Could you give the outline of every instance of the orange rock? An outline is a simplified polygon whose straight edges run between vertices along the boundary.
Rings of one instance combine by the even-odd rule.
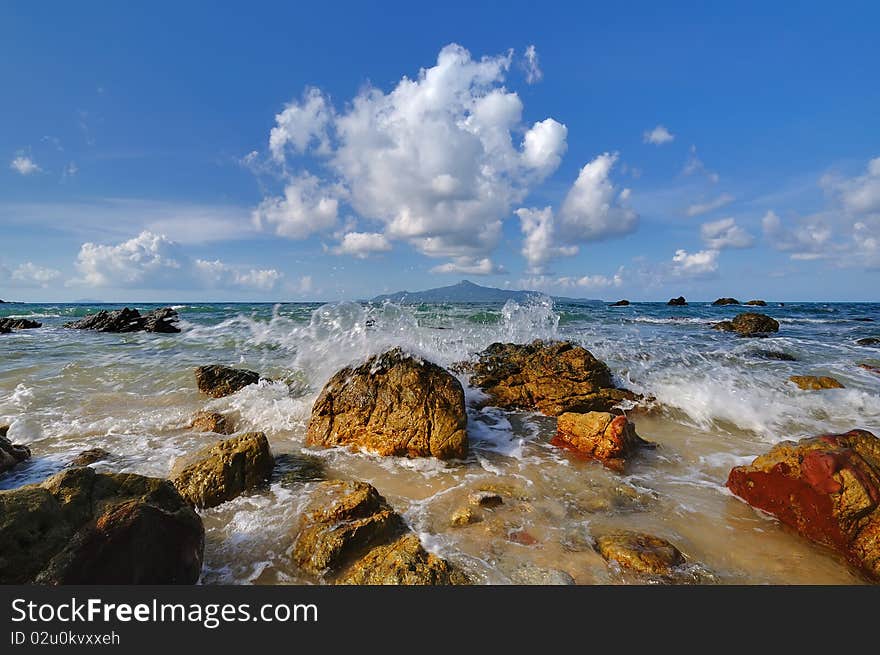
[[[557,422],[557,433],[551,443],[558,446],[570,449],[593,459],[597,459],[610,468],[619,472],[623,470],[626,458],[639,446],[654,445],[643,440],[636,434],[634,426],[624,415],[616,416],[606,412],[589,412],[584,414],[572,413],[565,413],[559,416]]]

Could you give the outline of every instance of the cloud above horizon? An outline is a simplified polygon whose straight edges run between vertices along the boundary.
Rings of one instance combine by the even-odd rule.
[[[23,176],[31,175],[41,171],[41,168],[29,157],[21,155],[14,157],[10,163],[10,168]]]
[[[674,141],[675,137],[664,125],[657,125],[656,127],[643,133],[643,142],[648,144],[659,145],[657,146]]]

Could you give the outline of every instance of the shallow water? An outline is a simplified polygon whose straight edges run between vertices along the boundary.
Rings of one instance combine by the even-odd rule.
[[[41,319],[45,327],[0,336],[0,423],[10,423],[10,439],[30,445],[35,457],[0,479],[0,489],[42,480],[86,448],[103,447],[113,455],[96,469],[168,476],[175,458],[217,440],[217,435],[193,434],[185,428],[193,411],[207,408],[236,414],[240,430],[264,430],[276,454],[302,452],[306,424],[314,398],[335,370],[395,345],[445,366],[470,357],[494,341],[529,341],[535,338],[568,338],[583,344],[611,367],[619,384],[657,398],[656,410],[631,414],[640,435],[661,445],[636,456],[624,477],[550,447],[554,419],[481,407],[479,391],[467,388],[471,453],[465,464],[378,457],[340,450],[307,451],[322,461],[326,476],[363,479],[374,484],[420,535],[425,546],[459,564],[478,582],[517,582],[530,567],[564,570],[581,584],[660,582],[610,568],[591,548],[592,537],[614,527],[644,530],[673,541],[690,561],[674,581],[705,583],[858,583],[862,580],[836,556],[810,543],[730,495],[723,485],[731,467],[748,461],[780,440],[861,427],[880,434],[880,375],[859,368],[858,363],[880,364],[880,349],[855,345],[855,339],[880,335],[880,304],[776,303],[757,309],[781,321],[780,334],[765,339],[744,339],[709,329],[709,324],[746,309],[695,304],[682,308],[650,303],[614,308],[592,303],[554,305],[549,300],[528,305],[473,305],[369,306],[356,303],[257,305],[228,304],[178,305],[182,334],[104,334],[63,329],[64,322],[109,306],[46,304],[0,306],[0,315]],[[208,530],[203,583],[268,583],[313,582],[298,572],[289,557],[298,517],[316,484],[275,482],[268,488],[202,513]],[[241,365],[283,382],[253,385],[228,398],[212,400],[198,394],[192,369],[206,363]],[[501,507],[483,511],[483,521],[465,527],[451,527],[450,516],[474,490],[496,488],[506,497]],[[845,389],[803,393],[786,380],[794,374],[833,375]],[[760,357],[761,350],[783,351],[798,358],[793,363]]]

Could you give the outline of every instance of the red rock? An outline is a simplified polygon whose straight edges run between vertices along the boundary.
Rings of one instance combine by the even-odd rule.
[[[872,578],[880,581],[880,439],[865,430],[854,430],[844,434],[826,435],[804,439],[797,442],[786,441],[776,445],[766,454],[756,458],[751,465],[736,467],[730,472],[727,485],[732,492],[753,506],[771,514],[809,539],[837,550],[851,563]]]
[[[517,530],[510,533],[508,536],[509,541],[522,545],[529,546],[535,545],[538,543],[538,539],[525,530]]]

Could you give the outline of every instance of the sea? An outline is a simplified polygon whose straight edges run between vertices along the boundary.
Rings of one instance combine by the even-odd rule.
[[[880,303],[770,302],[758,310],[779,320],[780,331],[766,338],[744,338],[711,329],[711,325],[748,309],[694,302],[683,308],[645,302],[617,308],[594,302],[564,303],[541,297],[523,303],[404,305],[357,302],[256,304],[172,303],[180,317],[181,334],[112,334],[66,329],[64,323],[119,304],[1,304],[0,315],[40,320],[44,327],[0,335],[0,424],[10,424],[9,439],[30,446],[34,457],[0,478],[0,490],[37,482],[66,467],[75,455],[88,448],[104,448],[111,457],[93,465],[98,470],[168,477],[176,459],[218,440],[217,435],[195,433],[187,427],[193,413],[204,408],[234,415],[239,431],[264,431],[275,454],[307,457],[312,475],[276,473],[270,485],[201,513],[207,530],[203,584],[310,584],[318,582],[298,570],[290,557],[300,517],[321,478],[362,479],[374,485],[420,537],[424,547],[458,565],[477,583],[499,585],[561,580],[581,584],[859,584],[863,580],[836,555],[808,541],[732,496],[724,485],[731,467],[748,463],[780,441],[863,428],[880,435],[880,374],[861,365],[880,366],[880,348],[856,344],[860,338],[880,337]],[[460,373],[468,405],[470,453],[465,462],[381,457],[342,449],[308,449],[304,434],[314,399],[334,372],[395,345],[446,367],[470,359],[493,342],[529,342],[535,339],[567,339],[581,344],[609,365],[617,384],[653,398],[649,410],[628,410],[639,434],[659,446],[636,455],[622,475],[551,446],[556,420],[530,412],[508,412],[486,405],[484,396]],[[646,578],[605,562],[592,546],[597,535],[620,529],[643,531],[669,540],[685,554],[687,563],[673,580]],[[196,389],[194,368],[214,363],[254,369],[269,379],[226,398],[210,399]],[[497,490],[505,501],[469,526],[453,526],[450,517],[474,491]],[[803,392],[787,380],[791,375],[827,375],[837,378],[845,388]],[[169,304],[134,304],[141,312]],[[789,354],[795,361],[778,360],[773,353]]]

